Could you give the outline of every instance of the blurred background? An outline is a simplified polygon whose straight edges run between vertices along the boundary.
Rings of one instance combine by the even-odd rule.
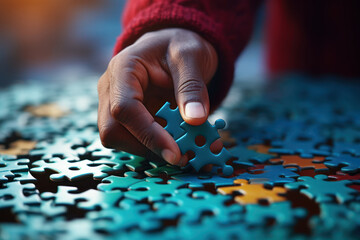
[[[30,0],[1,0],[0,5],[0,84],[2,88],[15,83],[33,81],[73,81],[87,75],[102,75],[111,57],[116,38],[121,32],[121,14],[126,1],[122,0]],[[260,16],[252,40],[237,62],[236,79],[241,80],[261,81],[264,75],[262,31],[262,22],[263,10],[259,10]]]

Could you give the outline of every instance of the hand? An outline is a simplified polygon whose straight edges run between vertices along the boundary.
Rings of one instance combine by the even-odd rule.
[[[210,110],[209,99],[206,85],[210,82],[217,68],[217,54],[212,45],[195,33],[184,29],[172,28],[146,33],[133,44],[123,50],[111,59],[107,69],[98,82],[99,103],[98,114],[98,125],[102,144],[106,147],[124,151],[143,156],[150,150],[165,159],[169,163],[183,166],[186,162],[182,161],[180,150],[171,136],[154,119],[154,113],[167,101],[177,104],[184,120],[188,123],[194,125],[199,125],[205,122]]]

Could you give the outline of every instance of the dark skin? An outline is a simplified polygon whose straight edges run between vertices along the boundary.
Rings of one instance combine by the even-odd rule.
[[[187,156],[181,156],[179,148],[173,139],[153,117],[157,110],[167,101],[177,105],[184,120],[190,125],[200,125],[207,120],[210,108],[207,86],[215,73],[218,65],[217,53],[211,44],[197,34],[188,30],[176,28],[170,28],[144,34],[133,44],[124,49],[111,59],[107,69],[98,82],[99,103],[98,114],[98,124],[101,141],[105,147],[126,151],[137,155],[144,156],[150,151],[157,154],[171,164],[183,166],[187,163]],[[217,141],[210,148],[215,151],[222,147],[221,142]]]

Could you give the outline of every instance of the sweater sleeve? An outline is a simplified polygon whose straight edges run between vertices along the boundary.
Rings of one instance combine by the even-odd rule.
[[[249,39],[251,34],[256,10],[259,1],[249,0],[226,1],[220,0],[129,0],[123,13],[123,31],[117,40],[114,51],[114,55],[133,43],[146,32],[173,27],[188,29],[197,33],[212,44],[217,51],[219,63],[217,71],[208,88],[211,106],[213,108],[219,105],[227,94],[233,80],[234,68],[235,61],[240,52],[242,51]]]

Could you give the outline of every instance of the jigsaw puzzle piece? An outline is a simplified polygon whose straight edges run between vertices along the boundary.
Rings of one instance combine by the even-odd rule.
[[[156,216],[162,219],[175,219],[180,216],[182,221],[184,221],[189,224],[200,223],[202,216],[205,212],[209,212],[218,217],[222,216],[226,218],[226,208],[225,203],[231,199],[229,196],[215,195],[205,191],[198,191],[194,192],[190,189],[177,189],[173,195],[165,200],[165,203],[155,203],[154,207],[157,209]],[[240,206],[237,210],[241,212],[243,210]]]
[[[94,230],[104,231],[108,233],[115,233],[133,228],[139,228],[142,230],[147,231],[161,228],[161,224],[153,219],[152,220],[153,214],[149,213],[152,211],[150,205],[141,203],[137,203],[136,201],[129,199],[125,199],[120,202],[119,207],[110,208],[99,212],[88,212],[87,217],[94,221]]]
[[[67,179],[71,181],[75,181],[86,178],[91,176],[95,179],[99,180],[105,177],[107,177],[109,172],[114,171],[114,169],[108,166],[101,164],[96,164],[92,161],[86,160],[79,160],[67,159],[53,158],[51,159],[35,161],[32,165],[33,167],[29,170],[33,173],[45,173],[47,169],[56,172],[50,175],[50,179],[54,181],[63,181]]]
[[[26,209],[26,205],[36,204],[40,204],[40,199],[38,193],[34,184],[30,183],[22,184],[19,182],[9,182],[4,184],[2,188],[0,188],[0,209],[5,208],[12,208],[12,212],[17,212]]]
[[[237,146],[235,147],[230,149],[229,151],[232,155],[233,156],[237,158],[238,159],[233,161],[233,163],[234,163],[247,166],[253,166],[253,162],[261,163],[265,163],[266,162],[272,158],[274,158],[274,156],[270,154],[266,154],[257,152],[241,146]]]
[[[119,200],[123,197],[123,192],[119,191],[104,192],[92,189],[86,190],[85,192],[79,193],[77,187],[62,186],[58,186],[58,189],[56,193],[46,192],[42,193],[41,197],[46,200],[53,199],[56,205],[70,205],[74,206],[75,205],[81,209],[90,210],[94,210],[98,207],[101,207],[101,209],[108,209],[114,207]]]
[[[279,187],[274,187],[271,189],[266,189],[263,184],[249,184],[246,180],[238,179],[234,181],[235,186],[220,187],[216,190],[223,195],[231,195],[235,193],[240,193],[241,195],[235,196],[235,201],[243,205],[250,204],[258,204],[261,200],[265,200],[270,203],[277,202],[286,201],[285,194],[287,192],[285,188]]]
[[[283,166],[288,167],[295,167],[299,170],[311,169],[315,169],[315,171],[324,171],[329,169],[322,163],[325,159],[325,157],[319,157],[305,158],[295,155],[284,155],[279,158],[274,159],[270,160],[270,162],[276,164],[281,163]]]
[[[117,151],[119,152],[113,152],[109,155],[111,159],[101,159],[93,161],[96,164],[103,164],[111,166],[114,170],[125,170],[129,169],[133,171],[138,171],[144,168],[146,163],[146,159],[142,157],[125,152],[121,151]],[[96,152],[95,151],[94,156],[96,156]]]
[[[164,128],[175,140],[185,134],[185,133],[184,129],[180,127],[180,124],[185,121],[182,118],[178,108],[172,109],[170,107],[170,103],[166,102],[158,111],[155,115],[156,116],[166,120],[167,124]]]
[[[246,179],[250,181],[252,183],[265,183],[272,186],[275,185],[282,185],[286,183],[288,183],[295,182],[295,178],[300,176],[299,175],[292,171],[283,167],[282,165],[265,165],[263,169],[257,169],[251,170],[251,173],[243,173],[237,176],[236,177],[236,178],[241,179]]]
[[[145,179],[146,181],[139,182],[134,184],[129,187],[129,191],[125,192],[125,197],[139,201],[146,199],[152,202],[162,200],[166,198],[166,196],[171,196],[174,194],[175,190],[182,186],[183,186],[187,183],[183,183],[185,182],[174,180],[168,180],[165,184],[162,178],[149,178],[149,177]]]
[[[144,181],[144,180],[139,178],[140,176],[138,173],[134,172],[125,172],[124,177],[114,176],[109,176],[103,179],[101,184],[99,184],[97,188],[102,191],[108,192],[109,191],[118,190],[122,190],[126,189],[126,190],[132,185],[139,182]]]
[[[282,225],[289,226],[294,225],[298,219],[305,218],[308,212],[303,208],[292,208],[290,202],[276,202],[278,203],[273,203],[268,206],[250,204],[252,205],[246,205],[246,217],[245,215],[246,222],[250,225],[260,226],[266,223],[267,220],[275,220],[278,225]]]
[[[238,179],[236,178],[238,177],[226,177],[220,176],[214,171],[213,171],[209,173],[199,173],[191,174],[187,173],[173,176],[174,179],[185,182],[188,186],[190,188],[203,188],[204,186],[205,185],[210,184],[214,184],[215,186],[216,187],[233,185],[234,180]]]
[[[55,157],[68,158],[79,159],[78,156],[78,152],[72,148],[78,144],[81,145],[82,143],[81,141],[79,142],[74,141],[72,142],[66,139],[62,138],[56,138],[56,139],[53,143],[49,143],[46,141],[41,142],[37,143],[36,148],[30,151],[30,155],[33,156],[41,156],[42,159],[46,159]]]
[[[27,159],[14,159],[10,158],[4,159],[4,158],[0,156],[0,182],[8,182],[10,178],[14,178],[16,173],[28,171],[29,167],[28,166],[31,160]]]
[[[358,156],[352,156],[348,154],[340,154],[342,155],[337,155],[328,157],[326,158],[324,164],[329,167],[340,167],[341,165],[341,171],[347,173],[352,173],[359,172],[360,170],[360,157]]]
[[[316,175],[314,178],[305,176],[299,177],[297,182],[285,184],[286,189],[295,189],[304,188],[299,191],[319,203],[324,202],[329,202],[333,201],[333,198],[336,198],[338,202],[343,203],[355,199],[355,195],[359,193],[356,190],[352,189],[347,186],[353,183],[360,183],[360,181],[351,181],[347,180],[337,181],[327,181],[328,177],[325,175]]]

